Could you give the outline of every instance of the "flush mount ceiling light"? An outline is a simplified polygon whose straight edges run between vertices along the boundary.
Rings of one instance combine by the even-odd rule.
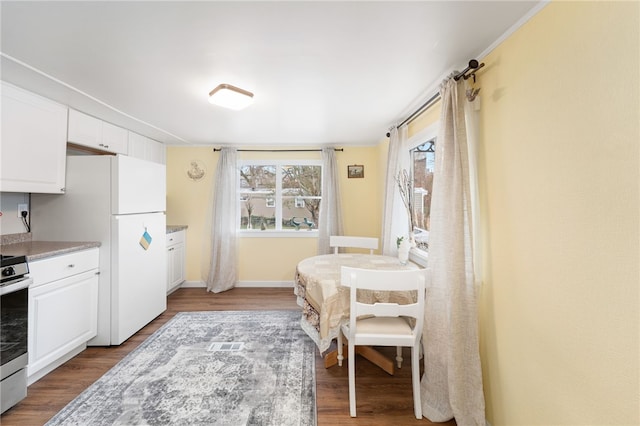
[[[253,100],[253,93],[229,84],[220,84],[209,93],[209,102],[216,105],[235,110],[239,110],[244,108],[251,104]]]

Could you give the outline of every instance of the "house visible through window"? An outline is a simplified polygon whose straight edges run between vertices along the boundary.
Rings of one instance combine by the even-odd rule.
[[[262,162],[243,162],[239,168],[239,187],[240,213],[239,224],[241,230],[276,231],[313,231],[318,229],[319,210],[321,199],[321,174],[322,168],[320,162],[310,161],[305,162],[301,161],[272,161],[268,163]]]
[[[412,172],[414,191],[414,222],[415,224],[414,235],[418,250],[419,249],[427,251],[429,238],[430,224],[430,212],[433,182],[433,176],[435,164],[435,138],[418,146],[411,150]]]

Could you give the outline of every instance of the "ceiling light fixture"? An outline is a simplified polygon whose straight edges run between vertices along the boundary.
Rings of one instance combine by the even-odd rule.
[[[239,110],[244,108],[251,104],[253,100],[253,93],[229,84],[220,84],[209,93],[209,102],[216,105],[235,110]]]

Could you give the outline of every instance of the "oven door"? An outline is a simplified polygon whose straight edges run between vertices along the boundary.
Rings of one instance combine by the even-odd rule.
[[[25,366],[27,361],[22,359],[27,354],[28,308],[28,287],[32,280],[28,278],[19,281],[3,285],[0,290],[0,379],[7,377]]]
[[[27,381],[26,368],[28,361],[27,347],[28,317],[28,288],[32,281],[29,277],[5,283],[0,286],[0,414],[4,412],[26,397],[27,393]]]

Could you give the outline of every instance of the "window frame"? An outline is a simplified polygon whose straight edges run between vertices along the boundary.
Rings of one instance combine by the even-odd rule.
[[[282,204],[283,200],[282,185],[282,166],[316,166],[320,167],[320,175],[322,180],[323,168],[321,159],[280,159],[242,159],[237,161],[236,198],[237,202],[238,214],[236,218],[236,229],[240,237],[277,238],[318,238],[319,233],[318,229],[304,230],[291,230],[277,229],[281,226],[282,216]],[[275,205],[276,229],[272,230],[248,229],[241,229],[242,210],[241,199],[241,182],[240,169],[244,166],[275,166],[276,170],[276,185],[274,197]],[[322,200],[322,194],[319,198]]]
[[[414,178],[412,151],[419,146],[432,140],[437,139],[439,126],[437,122],[428,126],[412,136],[407,140],[406,145],[410,160],[410,168],[411,178]],[[409,259],[413,262],[424,267],[427,267],[428,257],[428,251],[415,247],[410,250]]]

